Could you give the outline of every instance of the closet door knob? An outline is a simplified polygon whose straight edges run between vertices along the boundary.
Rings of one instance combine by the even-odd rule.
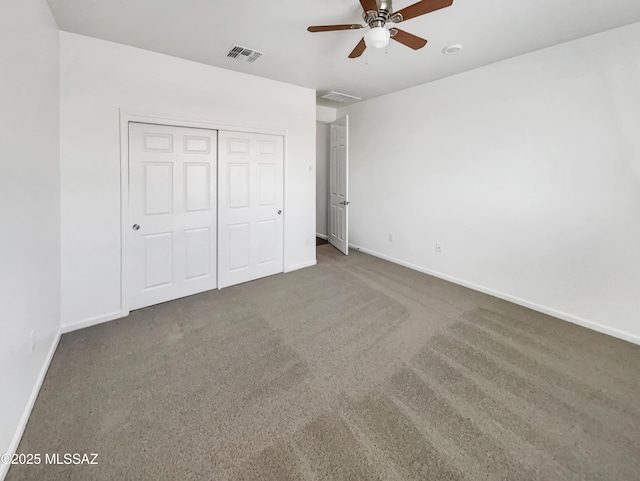
[[[140,225],[136,224],[135,223],[132,227],[132,229],[136,231],[140,229]]]

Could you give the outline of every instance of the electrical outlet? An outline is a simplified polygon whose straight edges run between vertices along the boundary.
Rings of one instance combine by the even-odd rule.
[[[395,241],[394,240],[394,235],[391,233],[389,233],[388,236],[388,240],[391,242]]]
[[[436,253],[442,253],[442,244],[438,243],[436,243],[435,247]]]

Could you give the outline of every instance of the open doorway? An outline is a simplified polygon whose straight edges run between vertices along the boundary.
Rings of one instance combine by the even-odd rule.
[[[329,151],[330,133],[330,123],[318,121],[316,123],[316,246],[328,243],[327,216],[329,199],[328,194]]]

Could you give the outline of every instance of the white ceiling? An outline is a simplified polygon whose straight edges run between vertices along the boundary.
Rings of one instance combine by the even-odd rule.
[[[306,26],[362,22],[359,0],[48,0],[59,26],[63,30],[99,38],[228,69],[244,72],[322,91],[333,90],[368,99],[598,32],[640,21],[640,0],[455,0],[453,6],[402,23],[398,27],[430,40],[425,48],[416,52],[392,40],[387,51],[371,51],[356,60],[347,58],[366,30],[313,33],[306,32]],[[225,58],[226,51],[233,43],[265,52],[264,56],[252,65]],[[463,52],[454,56],[444,56],[441,51],[444,47],[456,43],[464,44]],[[393,0],[396,12],[417,0]]]

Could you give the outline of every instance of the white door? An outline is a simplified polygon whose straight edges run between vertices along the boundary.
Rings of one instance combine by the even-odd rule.
[[[328,236],[329,242],[346,255],[348,255],[348,133],[348,115],[337,120],[330,125],[330,146],[329,191]]]
[[[280,136],[219,131],[219,187],[218,208],[219,214],[218,279],[220,288],[283,272],[283,205],[284,195],[283,186],[284,138]]]
[[[130,216],[132,292],[131,308],[136,309],[216,288],[216,227],[216,177],[217,131],[135,123],[129,123]]]

